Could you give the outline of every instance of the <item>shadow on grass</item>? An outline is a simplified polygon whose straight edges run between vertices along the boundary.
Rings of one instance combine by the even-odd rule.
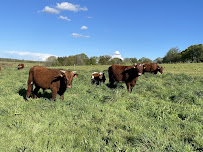
[[[38,92],[37,97],[39,98],[50,99],[48,100],[52,99],[52,94],[45,91],[42,92],[44,93]],[[21,96],[25,99],[23,100],[27,100],[26,97],[27,90],[25,88],[21,88],[18,92],[20,96]],[[31,94],[31,98],[33,93],[33,91]]]
[[[111,83],[107,83],[106,86],[111,89],[117,89],[115,88],[123,89],[124,87],[122,84],[116,83],[112,85],[109,84]]]

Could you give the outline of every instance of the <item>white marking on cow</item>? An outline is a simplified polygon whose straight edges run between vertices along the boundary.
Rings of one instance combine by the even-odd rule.
[[[33,80],[32,82],[29,84],[33,84]]]

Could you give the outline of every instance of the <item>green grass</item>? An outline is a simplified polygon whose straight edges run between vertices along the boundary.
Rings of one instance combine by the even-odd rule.
[[[119,84],[116,89],[107,88],[108,76],[107,70],[109,66],[76,66],[75,69],[79,76],[73,80],[73,87],[65,92],[65,100],[61,101],[59,95],[56,102],[50,100],[51,95],[48,89],[44,95],[41,89],[39,93],[40,98],[36,99],[31,99],[26,103],[24,99],[27,89],[27,83],[29,67],[19,71],[14,67],[3,68],[0,78],[0,151],[99,151],[179,151],[183,152],[192,151],[203,151],[203,69],[203,64],[163,64],[166,68],[163,75],[154,75],[146,73],[139,78],[132,94],[127,93],[126,84]],[[107,83],[100,86],[91,85],[90,78],[93,71],[105,71],[107,79]],[[74,70],[74,67],[55,67],[61,68]]]

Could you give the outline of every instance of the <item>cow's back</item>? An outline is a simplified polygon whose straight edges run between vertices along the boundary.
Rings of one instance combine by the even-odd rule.
[[[52,86],[53,84],[58,82],[59,84],[59,81],[53,81],[58,79],[56,78],[60,76],[60,70],[56,69],[49,69],[45,67],[41,66],[36,66],[30,69],[30,73],[33,78],[35,84],[40,87],[46,89],[50,88],[51,84]]]

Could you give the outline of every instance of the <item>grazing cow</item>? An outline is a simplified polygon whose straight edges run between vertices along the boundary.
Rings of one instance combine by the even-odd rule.
[[[157,72],[160,72],[162,75],[164,68],[165,67],[161,67],[155,63],[144,63],[144,72],[149,72],[153,74],[157,74]]]
[[[142,75],[143,71],[143,64],[139,64],[135,65],[129,66],[113,65],[108,68],[109,78],[109,82],[111,87],[115,81],[120,82],[125,82],[127,87],[127,91],[129,92],[129,86],[131,90],[130,91],[132,94],[132,90],[135,85],[137,80],[138,80],[138,77]]]
[[[34,94],[34,98],[37,98],[37,93],[41,87],[44,91],[46,89],[50,89],[52,92],[52,99],[56,100],[56,97],[57,93],[60,95],[62,100],[64,99],[64,93],[66,90],[66,88],[70,88],[72,87],[72,83],[73,77],[77,77],[79,75],[74,73],[77,71],[68,71],[57,69],[51,69],[41,66],[35,66],[30,69],[29,74],[28,82],[27,99],[29,98],[32,90],[33,84],[35,84]]]
[[[91,82],[93,85],[96,81],[97,86],[98,85],[100,84],[100,86],[102,81],[104,84],[106,79],[104,73],[100,72],[101,73],[97,72],[93,72],[91,76]]]
[[[0,74],[1,72],[1,65],[0,67]]]
[[[18,66],[18,70],[23,69],[24,68],[24,64],[19,64]]]

